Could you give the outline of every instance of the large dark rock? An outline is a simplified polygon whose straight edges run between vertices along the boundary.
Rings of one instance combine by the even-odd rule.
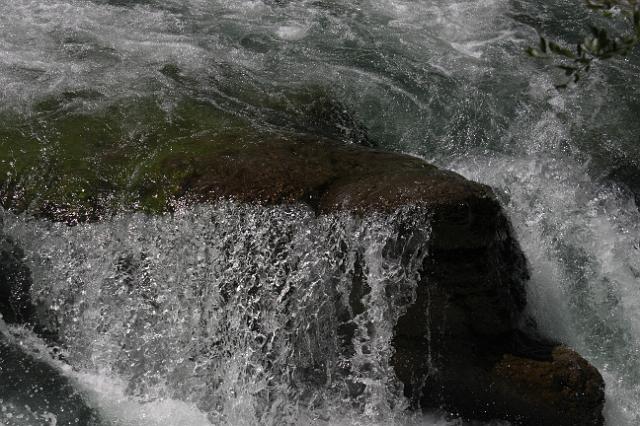
[[[361,214],[374,211],[391,211],[401,206],[412,205],[419,208],[431,225],[432,233],[415,302],[399,320],[395,329],[393,364],[398,378],[405,384],[405,393],[415,405],[425,408],[439,407],[471,419],[508,419],[518,424],[598,425],[603,423],[604,383],[598,371],[576,353],[560,345],[538,337],[534,328],[524,332],[525,283],[528,278],[526,261],[505,216],[490,187],[466,180],[457,174],[441,170],[414,157],[351,146],[305,141],[290,141],[279,139],[224,150],[213,155],[187,158],[182,156],[167,160],[166,170],[188,170],[182,184],[181,195],[199,200],[213,200],[227,196],[244,202],[279,203],[308,203],[320,214],[349,210]],[[366,292],[366,283],[354,283],[354,292]],[[362,309],[357,296],[352,302],[354,312]]]
[[[415,157],[323,141],[270,136],[255,140],[239,140],[204,150],[178,151],[163,156],[154,171],[138,175],[137,199],[163,199],[162,193],[189,203],[231,198],[241,202],[271,204],[306,203],[319,214],[348,211],[358,214],[388,212],[409,205],[431,224],[432,233],[415,300],[395,326],[393,367],[413,405],[425,408],[439,407],[471,419],[509,419],[519,424],[598,425],[603,423],[604,383],[598,371],[576,353],[539,337],[533,328],[524,330],[525,284],[528,277],[526,261],[513,235],[508,221],[490,188],[467,180],[457,174],[439,169]],[[354,282],[351,311],[358,312],[364,309],[359,299],[368,291],[366,283]],[[47,208],[50,218],[64,220],[65,209]]]

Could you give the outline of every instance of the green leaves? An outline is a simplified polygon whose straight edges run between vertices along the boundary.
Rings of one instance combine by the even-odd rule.
[[[639,0],[586,0],[586,7],[600,13],[609,18],[619,18],[625,20],[632,30],[629,34],[617,35],[611,35],[607,29],[591,26],[591,35],[587,36],[582,42],[576,44],[575,51],[565,46],[548,40],[541,35],[538,47],[530,47],[526,49],[528,55],[535,58],[551,59],[557,62],[556,67],[564,72],[565,76],[570,78],[565,82],[557,85],[556,88],[561,89],[567,88],[571,84],[578,83],[582,76],[590,71],[593,63],[600,60],[605,60],[615,57],[623,57],[629,54],[640,41],[640,5]]]
[[[549,42],[548,45],[552,53],[571,59],[576,59],[576,55],[569,49],[561,46],[553,42]]]

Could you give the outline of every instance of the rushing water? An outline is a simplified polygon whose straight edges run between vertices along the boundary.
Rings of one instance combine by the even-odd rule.
[[[545,332],[573,346],[603,372],[607,385],[606,419],[609,425],[640,424],[640,216],[635,198],[640,192],[640,83],[640,55],[599,65],[579,87],[560,92],[553,85],[563,77],[522,54],[525,47],[536,42],[536,30],[571,41],[583,33],[591,18],[579,1],[503,0],[250,1],[188,0],[0,0],[0,102],[2,149],[20,150],[14,140],[35,141],[50,159],[68,135],[70,116],[91,117],[87,135],[127,149],[133,157],[152,151],[155,144],[171,145],[186,137],[216,130],[211,111],[244,120],[253,128],[321,133],[417,155],[496,188],[530,263],[529,308]],[[374,385],[377,393],[356,409],[339,399],[346,390],[299,380],[283,361],[285,351],[300,350],[301,364],[314,365],[313,354],[322,353],[323,381],[340,371],[331,366],[342,356],[333,336],[312,336],[314,329],[288,329],[272,345],[282,356],[273,364],[249,351],[233,358],[234,348],[255,348],[255,337],[236,322],[258,311],[247,288],[242,312],[206,312],[180,301],[180,297],[213,300],[223,295],[197,293],[206,280],[234,280],[249,283],[256,272],[284,279],[258,291],[268,301],[289,282],[311,282],[297,309],[327,317],[313,276],[335,277],[337,295],[348,270],[337,271],[343,259],[327,257],[329,235],[347,226],[354,236],[345,252],[367,255],[375,281],[382,282],[408,268],[378,270],[382,263],[399,261],[375,252],[393,229],[393,217],[364,224],[334,217],[316,223],[305,210],[257,212],[226,205],[207,207],[206,217],[231,219],[217,226],[247,246],[224,248],[233,261],[225,270],[215,259],[223,244],[193,211],[146,221],[135,215],[73,229],[7,216],[4,229],[25,247],[39,287],[53,289],[53,298],[73,297],[72,311],[61,311],[62,324],[76,340],[66,355],[79,370],[66,371],[91,398],[104,418],[122,424],[203,424],[224,421],[239,423],[288,416],[296,421],[357,422],[356,413],[366,413],[368,422],[432,423],[438,418],[402,418],[401,399],[386,368],[388,330],[382,324],[376,346]],[[249,231],[271,242],[268,251],[249,257]],[[215,315],[227,315],[220,323],[237,332],[226,340],[215,342],[220,330],[211,330]],[[274,317],[263,319],[261,327],[291,327],[281,323],[284,312],[264,310]],[[402,306],[385,306],[373,322],[397,315]],[[34,179],[56,172],[56,168],[34,169]],[[12,330],[37,347],[38,341],[26,331]],[[189,359],[197,344],[208,357]],[[309,245],[308,228],[322,243]],[[206,379],[220,385],[206,390],[200,383]],[[126,334],[133,323],[147,332]],[[128,348],[113,348],[114,343],[131,339]],[[99,339],[88,330],[110,329]],[[316,352],[303,345],[330,345]],[[118,311],[101,312],[100,303],[108,305]],[[197,102],[198,108],[185,110],[184,103]],[[284,252],[270,239],[282,239]],[[210,334],[190,340],[193,332]]]
[[[69,227],[63,224],[38,223],[7,217],[6,229],[24,246],[33,277],[32,294],[46,309],[41,315],[65,341],[64,359],[81,372],[76,378],[84,388],[96,386],[87,374],[99,372],[96,406],[105,422],[128,423],[120,406],[114,414],[100,391],[102,379],[114,376],[123,383],[128,398],[142,402],[162,400],[185,401],[202,410],[213,424],[287,424],[380,422],[386,424],[406,417],[402,388],[389,366],[393,325],[413,299],[430,231],[422,216],[403,210],[392,216],[358,219],[346,214],[317,218],[310,209],[297,207],[261,208],[222,202],[214,207],[205,206],[170,216],[126,215],[100,224]],[[352,284],[357,274],[368,288],[360,290],[365,309],[356,312]],[[160,419],[165,423],[191,424],[177,419],[173,410]],[[400,238],[399,225],[412,230]],[[17,329],[17,336],[30,337]]]

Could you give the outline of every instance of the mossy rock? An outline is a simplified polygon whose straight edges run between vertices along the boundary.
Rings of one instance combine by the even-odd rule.
[[[228,199],[257,204],[307,204],[319,215],[346,211],[358,214],[389,212],[409,205],[432,229],[415,301],[395,324],[393,366],[407,396],[416,404],[426,408],[441,407],[470,418],[507,418],[534,425],[537,412],[557,413],[555,424],[573,424],[576,401],[565,394],[585,391],[585,403],[579,406],[594,426],[602,423],[603,381],[594,369],[584,369],[588,374],[572,376],[560,393],[547,385],[565,377],[564,366],[589,364],[576,354],[566,361],[538,363],[536,357],[513,350],[524,314],[527,265],[505,215],[490,188],[438,168],[412,156],[381,151],[318,136],[256,128],[247,122],[195,101],[176,107],[171,121],[154,101],[132,110],[123,107],[87,117],[65,114],[49,122],[56,130],[46,129],[51,140],[42,145],[12,127],[0,136],[0,198],[4,207],[71,223],[96,219],[123,210],[166,212],[179,205]],[[548,377],[538,383],[500,366],[512,356],[526,369],[544,372]],[[525,386],[532,395],[538,390],[548,397],[530,400],[507,397]],[[354,312],[362,308],[354,301]]]
[[[91,112],[67,112],[58,103],[76,97],[69,95],[37,104],[35,111],[39,111],[34,117],[26,118],[5,113],[0,119],[4,126],[0,130],[0,201],[3,207],[19,212],[23,211],[74,222],[97,218],[111,211],[126,209],[131,206],[148,211],[163,211],[171,194],[171,186],[164,187],[156,197],[145,197],[144,188],[154,183],[154,178],[168,183],[175,178],[153,169],[159,165],[162,159],[179,152],[209,152],[221,143],[226,143],[243,133],[252,133],[249,124],[204,102],[184,101],[173,106],[171,113],[164,111],[155,99],[143,99],[133,104],[127,103],[117,104]]]
[[[18,212],[24,211],[73,223],[100,218],[115,211],[134,209],[157,213],[171,209],[171,204],[184,193],[185,180],[198,170],[176,168],[188,163],[198,168],[203,157],[215,157],[218,152],[233,152],[264,141],[299,139],[301,133],[310,132],[317,135],[368,144],[366,129],[354,119],[347,109],[325,89],[311,85],[271,94],[259,93],[249,87],[236,92],[237,100],[259,112],[258,120],[249,111],[241,117],[226,109],[204,100],[184,98],[165,106],[158,98],[125,99],[107,104],[100,93],[89,90],[68,92],[39,101],[28,115],[7,111],[0,113],[0,202],[3,207]],[[169,64],[159,71],[185,85],[178,68]]]

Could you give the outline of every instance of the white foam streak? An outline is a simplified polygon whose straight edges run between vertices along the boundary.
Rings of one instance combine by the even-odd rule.
[[[159,426],[163,425],[180,426],[211,426],[206,414],[201,411],[192,403],[186,403],[182,401],[169,399],[162,399],[146,402],[138,402],[126,393],[127,384],[120,379],[111,377],[109,372],[95,373],[70,372],[69,374],[93,405],[97,406],[103,422],[117,426]]]

